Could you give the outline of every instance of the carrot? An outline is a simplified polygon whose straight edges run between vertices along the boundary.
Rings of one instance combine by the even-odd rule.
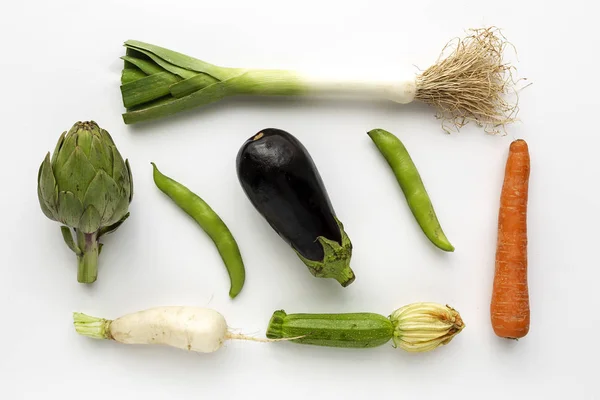
[[[498,233],[493,287],[490,311],[492,326],[496,335],[500,337],[514,339],[521,338],[528,334],[530,323],[530,310],[527,271],[527,209],[530,168],[530,157],[527,143],[519,138],[511,143],[505,170],[505,174],[500,201],[498,224]]]

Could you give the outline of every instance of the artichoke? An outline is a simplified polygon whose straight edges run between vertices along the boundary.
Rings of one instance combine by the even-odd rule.
[[[64,239],[69,248],[76,253],[78,260],[78,281],[82,283],[93,283],[97,278],[98,259],[102,246],[99,240],[102,236],[116,230],[129,215],[129,207],[133,193],[133,184],[131,170],[128,161],[123,159],[109,133],[93,121],[75,123],[70,130],[61,135],[51,157],[49,152],[40,166],[38,177],[38,196],[41,209],[48,218],[61,223],[61,231]],[[74,241],[71,228],[77,237]]]

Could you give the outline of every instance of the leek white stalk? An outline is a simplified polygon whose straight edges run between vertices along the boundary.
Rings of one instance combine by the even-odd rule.
[[[162,47],[134,40],[125,42],[127,52],[121,82],[123,104],[127,110],[123,116],[125,124],[131,124],[161,118],[237,95],[285,95],[289,96],[330,95],[392,101],[401,105],[419,101],[434,106],[440,118],[452,122],[457,129],[472,120],[492,132],[515,120],[518,105],[509,103],[504,97],[514,85],[512,67],[503,61],[503,51],[507,44],[496,28],[476,29],[463,40],[459,40],[449,55],[419,74],[413,73],[408,74],[400,73],[381,76],[377,67],[366,77],[344,76],[347,71],[337,71],[332,74],[311,74],[300,71],[230,68],[214,65]]]
[[[416,77],[409,74],[398,74],[395,76],[374,78],[367,76],[355,75],[345,76],[342,74],[322,74],[312,73],[299,75],[299,79],[305,90],[309,94],[342,97],[350,97],[363,98],[375,100],[388,100],[402,104],[407,104],[415,100],[417,87]]]
[[[274,339],[268,339],[256,338],[230,332],[225,319],[221,314],[214,310],[206,308],[179,306],[166,306],[153,308],[131,313],[112,320],[94,317],[81,313],[74,313],[73,317],[76,332],[82,335],[97,339],[106,339],[125,344],[164,345],[194,352],[209,353],[219,350],[227,340],[246,340],[262,342],[278,341]]]

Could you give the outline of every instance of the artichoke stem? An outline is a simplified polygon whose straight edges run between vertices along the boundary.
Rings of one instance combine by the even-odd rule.
[[[89,284],[95,282],[97,278],[97,271],[99,251],[99,244],[97,232],[91,233],[83,233],[77,230],[77,241],[81,252],[78,256],[78,282]]]

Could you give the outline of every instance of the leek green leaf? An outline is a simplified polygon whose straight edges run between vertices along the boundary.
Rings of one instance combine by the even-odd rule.
[[[199,74],[195,76],[181,81],[175,84],[170,87],[170,92],[173,97],[178,98],[184,97],[196,91],[204,88],[219,81],[209,75],[203,73],[199,73]]]
[[[148,75],[157,74],[155,73],[165,72],[163,68],[162,68],[152,61],[134,57],[130,56],[124,56],[120,58],[127,62],[132,64],[138,68],[143,72]]]
[[[126,112],[123,116],[124,122],[127,124],[169,116],[179,112],[222,100],[231,92],[226,82],[218,82],[203,89],[195,92],[187,96],[178,99],[174,99],[149,107],[145,107],[136,111]]]
[[[148,51],[141,49],[135,49],[148,57],[153,61],[165,70],[172,73],[180,76],[185,79],[193,77],[197,73],[170,63],[164,60],[152,53]]]
[[[185,69],[193,71],[206,73],[220,80],[224,80],[230,77],[229,75],[223,75],[223,68],[211,64],[188,56],[184,54],[177,52],[158,46],[134,40],[129,40],[125,42],[125,46],[135,49],[139,51],[143,50],[154,54],[167,62]]]
[[[170,93],[170,86],[180,80],[177,76],[168,72],[163,72],[154,74],[132,82],[122,85],[121,90],[123,98],[123,103],[127,109],[128,108],[154,100]]]
[[[121,79],[121,84],[123,85],[128,83],[133,82],[139,79],[146,77],[147,75],[137,67],[127,67],[122,70]]]

